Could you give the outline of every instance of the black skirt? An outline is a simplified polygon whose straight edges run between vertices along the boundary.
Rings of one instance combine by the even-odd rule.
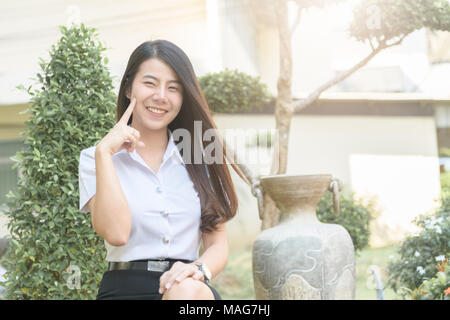
[[[163,272],[140,270],[112,270],[104,273],[101,281],[96,299],[99,300],[161,300],[163,295],[158,292],[159,288],[159,280]],[[206,284],[211,290],[214,296],[215,300],[221,300],[221,297],[215,289],[207,284]]]

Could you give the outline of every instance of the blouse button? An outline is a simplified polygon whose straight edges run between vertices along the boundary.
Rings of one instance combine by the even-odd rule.
[[[169,238],[168,237],[164,237],[163,240],[164,244],[168,244],[169,242]]]
[[[158,186],[156,188],[156,192],[158,193],[162,193],[162,189]]]
[[[168,211],[161,211],[161,215],[164,217],[168,217],[169,213]]]

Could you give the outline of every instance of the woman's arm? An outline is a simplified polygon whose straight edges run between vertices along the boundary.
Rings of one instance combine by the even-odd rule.
[[[116,246],[121,246],[126,244],[129,238],[131,227],[131,216],[128,203],[121,187],[111,156],[108,152],[104,152],[101,148],[97,148],[95,153],[96,171],[96,195],[91,199],[93,203],[88,205],[91,210],[93,229],[100,235],[110,244]]]
[[[107,242],[115,246],[120,246],[124,245],[128,242],[131,230],[131,215],[129,205],[121,186],[112,159],[112,155],[124,148],[131,152],[138,146],[145,146],[140,140],[140,133],[135,129],[127,125],[127,122],[131,116],[137,100],[134,96],[120,120],[116,124],[102,140],[98,144],[95,151],[96,179],[96,194],[92,201],[92,205],[88,204],[91,211],[93,228],[99,234],[104,237]]]
[[[208,268],[211,272],[213,278],[221,272],[225,267],[227,263],[229,251],[226,229],[226,224],[222,223],[217,226],[218,228],[217,230],[210,233],[204,233],[202,238],[203,242],[204,251],[200,258],[197,261],[205,263]]]

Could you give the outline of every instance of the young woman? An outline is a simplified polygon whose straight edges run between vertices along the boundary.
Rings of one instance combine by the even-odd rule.
[[[109,266],[101,281],[97,299],[220,299],[220,295],[207,283],[225,267],[228,255],[226,224],[236,213],[238,201],[226,162],[226,149],[220,138],[213,142],[221,148],[215,154],[221,154],[221,161],[206,161],[204,149],[207,145],[202,138],[206,130],[217,130],[189,59],[181,49],[169,41],[158,40],[145,42],[135,49],[130,58],[120,86],[117,105],[117,123],[97,145],[83,150],[80,155],[79,179],[80,191],[80,211],[91,212],[93,229],[104,238]],[[178,149],[174,138],[179,134],[192,141],[183,141],[189,148]],[[235,165],[230,163],[244,181],[244,176]],[[203,243],[203,253],[199,258],[199,248]],[[196,148],[196,141],[200,141],[201,149]]]

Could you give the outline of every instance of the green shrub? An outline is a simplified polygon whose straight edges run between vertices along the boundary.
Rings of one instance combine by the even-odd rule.
[[[439,149],[439,157],[450,157],[450,148],[443,147]]]
[[[260,82],[259,77],[253,77],[237,70],[227,70],[216,73],[209,73],[199,78],[199,83],[210,108],[214,112],[234,113],[241,111],[259,110],[270,101],[271,97],[266,85]]]
[[[450,300],[450,268],[448,264],[448,257],[445,262],[441,262],[436,266],[438,271],[434,278],[425,280],[419,288],[412,291],[411,294],[411,298],[414,300]]]
[[[399,255],[399,259],[391,262],[388,267],[389,278],[388,285],[402,296],[407,296],[411,290],[419,288],[424,281],[435,277],[438,271],[436,265],[439,261],[443,261],[450,256],[450,197],[443,198],[441,207],[433,214],[420,215],[414,222],[419,228],[419,234],[407,237],[402,243],[398,250]]]
[[[106,49],[95,39],[97,35],[94,29],[81,26],[59,27],[63,37],[51,48],[49,63],[41,60],[38,80],[39,88],[26,90],[31,95],[30,108],[24,112],[32,114],[26,123],[24,148],[13,157],[21,173],[17,193],[8,192],[8,208],[10,243],[2,263],[7,270],[6,281],[1,285],[6,286],[5,298],[10,299],[95,299],[102,273],[106,270],[105,251],[102,238],[94,233],[90,215],[79,211],[78,168],[80,151],[97,143],[115,123],[115,96],[110,75],[101,54]]]
[[[348,198],[341,194],[339,195],[340,209],[340,214],[335,214],[333,206],[333,196],[331,192],[326,192],[318,204],[316,212],[319,220],[324,223],[330,223],[342,225],[349,233],[352,239],[355,250],[355,253],[365,248],[368,244],[370,233],[370,227],[369,229],[370,222],[373,216],[370,205],[365,206],[356,202],[352,198]]]
[[[445,198],[450,196],[450,170],[449,172],[445,172],[440,174],[441,192],[441,198]]]

